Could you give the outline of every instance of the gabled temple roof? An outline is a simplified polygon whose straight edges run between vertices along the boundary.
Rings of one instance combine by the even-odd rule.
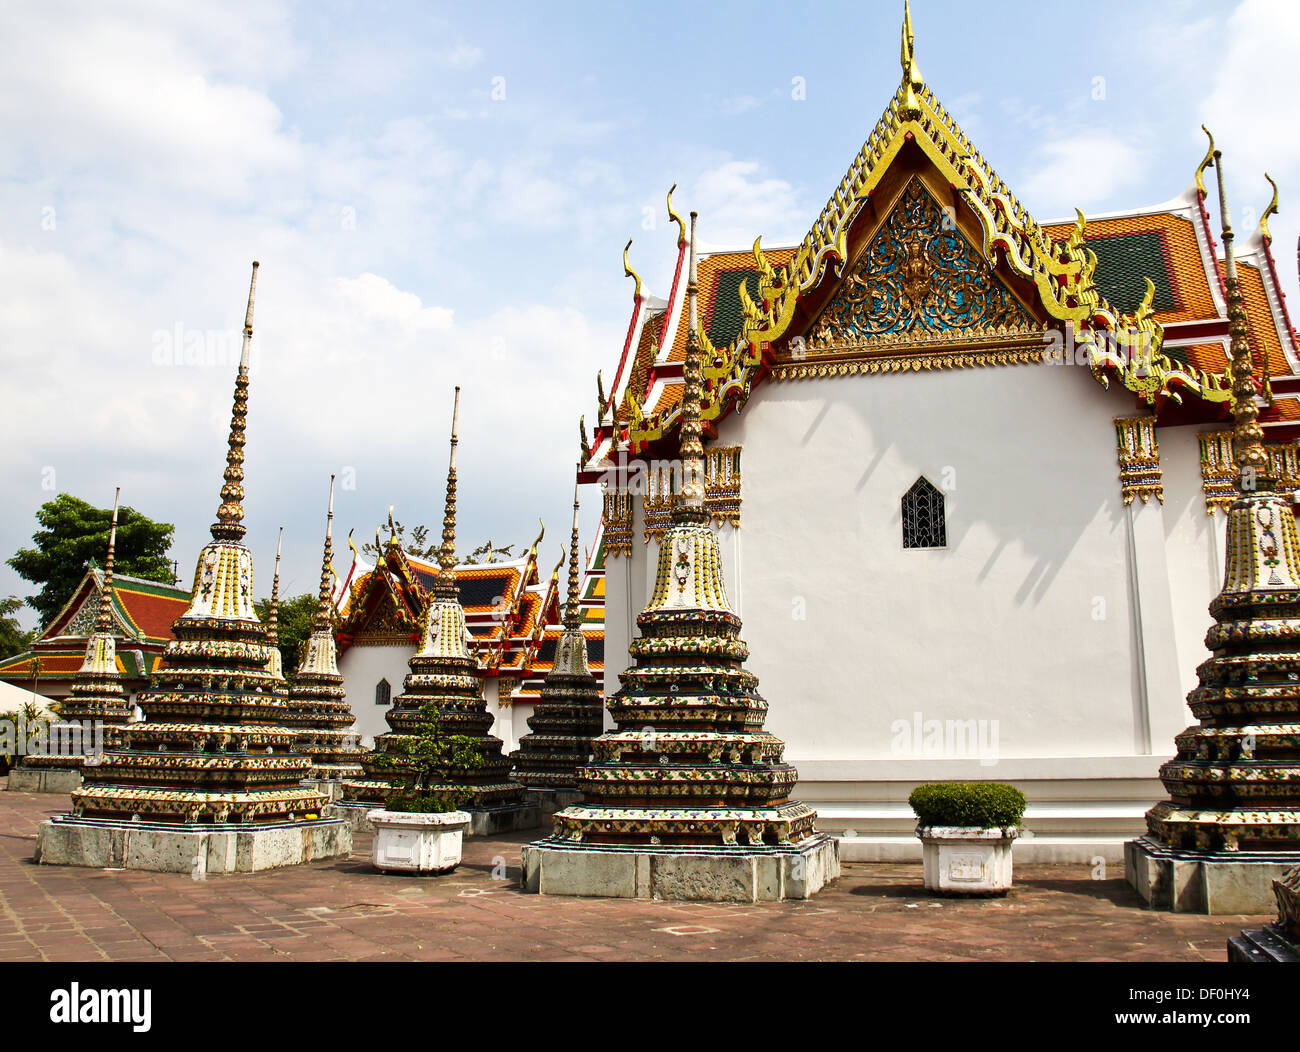
[[[1046,327],[1108,337],[1091,357],[1093,375],[1106,387],[1114,380],[1160,412],[1168,405],[1182,405],[1206,419],[1222,419],[1231,389],[1225,377],[1227,329],[1226,307],[1201,179],[1175,200],[1154,208],[1041,225],[1023,207],[924,83],[908,58],[902,83],[808,233],[795,248],[738,250],[705,255],[699,262],[701,326],[705,353],[703,418],[709,422],[742,405],[755,385],[764,381],[794,338],[804,334],[846,265],[856,260],[868,233],[885,219],[874,198],[894,192],[899,170],[929,169],[935,184],[948,186],[984,258],[1020,298],[1028,289]],[[610,401],[618,413],[603,412],[592,442],[586,481],[620,441],[629,441],[635,454],[661,438],[677,424],[685,341],[686,291],[680,277],[684,238],[679,235],[677,273],[663,311],[652,308],[638,281],[633,313]],[[1267,239],[1258,232],[1238,252],[1259,372],[1282,378],[1300,371],[1297,342],[1282,300]],[[1124,344],[1139,338],[1155,350],[1147,364],[1124,352]],[[1262,418],[1286,420],[1300,403],[1281,399]],[[661,340],[648,340],[646,331],[657,321]]]

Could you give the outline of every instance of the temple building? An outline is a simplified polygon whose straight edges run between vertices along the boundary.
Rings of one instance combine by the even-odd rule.
[[[528,787],[538,801],[543,822],[558,809],[578,801],[578,769],[592,757],[593,741],[604,729],[603,695],[588,662],[588,641],[583,628],[580,600],[579,555],[579,498],[575,487],[574,510],[569,556],[567,590],[563,631],[550,657],[551,666],[542,686],[540,698],[528,720],[529,733],[521,737],[518,750],[511,754],[513,779]]]
[[[509,779],[511,765],[500,739],[489,733],[494,721],[487,708],[476,657],[471,653],[466,614],[460,603],[455,552],[459,386],[453,412],[439,570],[418,621],[419,647],[409,660],[402,693],[396,697],[386,717],[390,730],[375,737],[374,750],[362,757],[363,777],[344,781],[334,811],[357,830],[368,828],[367,811],[383,808],[389,798],[404,788],[403,769],[408,763],[399,747],[432,725],[443,738],[457,736],[468,740],[477,757],[474,765],[457,757],[437,783],[421,787],[428,795],[456,795],[459,808],[470,813],[469,835],[486,835],[537,826],[538,808],[526,802],[524,787]],[[399,564],[395,572],[409,577],[410,568]],[[392,545],[381,553],[380,562],[386,564]]]
[[[790,798],[799,774],[783,757],[784,743],[763,727],[769,705],[757,692],[757,678],[743,667],[749,651],[739,636],[741,622],[730,602],[717,541],[705,504],[701,410],[702,372],[697,310],[695,216],[692,212],[688,280],[688,332],[679,425],[681,481],[661,543],[651,598],[637,618],[638,634],[629,651],[634,660],[608,704],[617,728],[594,739],[592,760],[577,768],[576,784],[583,798],[553,815],[553,834],[522,849],[524,889],[545,894],[743,902],[809,898],[840,873],[837,842],[816,830],[814,809]]]
[[[116,643],[113,632],[113,569],[120,488],[115,496],[95,632],[87,643],[83,662],[76,675],[69,695],[60,705],[60,722],[51,727],[44,754],[27,755],[9,775],[6,788],[13,791],[66,793],[76,788],[82,783],[82,769],[86,763],[97,763],[102,747],[105,728],[126,725],[134,714],[122,684],[122,677],[116,657]]]
[[[525,732],[563,633],[557,570],[549,573],[539,565],[540,536],[520,558],[482,563],[458,563],[455,567],[456,595],[464,613],[495,734],[512,751]],[[351,566],[336,588],[338,663],[348,698],[357,719],[354,729],[365,745],[388,729],[386,718],[420,640],[419,628],[438,577],[439,567],[407,553],[395,533],[378,545],[381,554],[375,566],[368,565],[354,546]],[[578,606],[590,669],[601,678],[604,658],[604,535],[598,535],[583,563]]]
[[[40,824],[35,857],[41,863],[190,873],[197,878],[212,873],[249,872],[349,854],[351,834],[340,820],[320,818],[328,797],[301,784],[311,771],[311,761],[296,752],[296,735],[285,725],[289,702],[274,674],[267,631],[254,610],[252,554],[243,543],[243,485],[254,294],[258,263],[254,263],[246,314],[242,354],[236,380],[223,484],[211,541],[199,552],[188,610],[173,624],[173,638],[137,701],[145,719],[110,731],[108,746],[99,764],[83,768],[84,785],[72,793],[72,812]]]
[[[799,245],[740,247],[701,255],[698,270],[706,508],[714,525],[733,609],[744,619],[752,670],[775,700],[768,722],[801,777],[793,794],[817,809],[820,828],[839,834],[844,859],[918,858],[908,791],[924,780],[1001,780],[1020,786],[1030,802],[1017,856],[1029,861],[1117,861],[1165,790],[1158,775],[1193,716],[1184,702],[1205,652],[1206,608],[1225,580],[1224,517],[1234,500],[1228,293],[1202,176],[1213,155],[1185,159],[1187,186],[1161,205],[1043,224],[1030,215],[922,79],[908,15],[903,28],[901,84]],[[624,257],[635,287],[625,341],[614,349],[580,478],[602,486],[608,696],[628,669],[636,614],[650,603],[681,472],[677,457],[687,343],[686,230],[669,193],[668,213],[677,227],[674,277],[664,296],[651,296]],[[1277,194],[1235,254],[1265,450],[1280,494],[1295,495],[1300,424],[1300,356],[1277,275],[1268,226]]]
[[[98,628],[104,595],[108,596],[111,633],[115,644],[115,662],[126,697],[133,705],[136,694],[147,685],[149,677],[172,637],[171,625],[189,606],[190,591],[172,585],[114,573],[111,589],[106,586],[106,571],[90,565],[72,595],[34,641],[31,650],[0,661],[0,679],[58,702],[70,696],[88,647]]]

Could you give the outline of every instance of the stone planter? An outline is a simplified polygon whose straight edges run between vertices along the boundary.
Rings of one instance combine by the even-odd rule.
[[[1021,832],[1018,827],[984,829],[972,827],[918,827],[917,834],[923,845],[924,887],[930,891],[949,894],[994,895],[1005,893],[1012,886],[1012,843]]]
[[[372,864],[379,870],[420,874],[437,874],[453,871],[462,859],[462,838],[471,816],[463,811],[440,813],[395,812],[378,809],[369,811],[367,818],[374,829]]]

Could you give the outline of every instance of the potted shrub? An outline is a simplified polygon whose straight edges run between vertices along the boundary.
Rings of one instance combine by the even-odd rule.
[[[917,786],[908,799],[918,819],[917,834],[923,845],[924,887],[930,891],[952,894],[1004,894],[1012,885],[1012,842],[1021,833],[1020,824],[1027,804],[1022,791],[1004,783],[933,783]]]
[[[380,870],[422,874],[435,874],[453,871],[462,859],[462,838],[471,816],[460,808],[473,797],[469,790],[448,788],[451,772],[481,766],[484,760],[471,737],[441,733],[438,705],[428,701],[421,708],[422,719],[417,732],[408,738],[392,739],[387,752],[376,752],[372,759],[376,766],[387,769],[391,780],[400,787],[385,800],[385,808],[368,811],[368,818],[374,828],[371,863]]]

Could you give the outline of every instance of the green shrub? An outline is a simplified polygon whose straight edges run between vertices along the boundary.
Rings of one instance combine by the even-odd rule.
[[[1022,791],[1003,783],[924,783],[913,790],[908,801],[915,813],[921,826],[945,826],[991,828],[1015,827],[1019,825],[1027,805]]]
[[[386,798],[385,808],[390,811],[417,813],[446,813],[458,810],[473,799],[472,791],[454,785],[457,775],[482,766],[485,761],[475,740],[465,735],[444,734],[440,728],[441,714],[436,702],[428,701],[421,706],[421,721],[412,735],[387,737],[384,749],[377,748],[371,757],[372,765],[386,773],[395,784],[395,791]]]

